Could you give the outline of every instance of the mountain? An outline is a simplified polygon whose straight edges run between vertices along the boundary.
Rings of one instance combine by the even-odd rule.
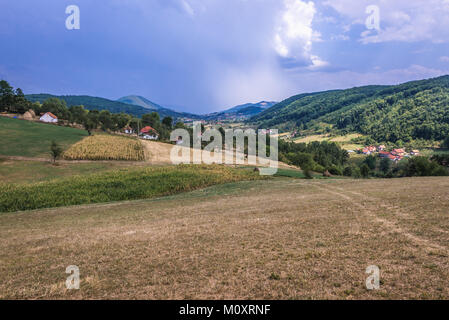
[[[131,95],[129,96],[123,97],[117,100],[117,101],[128,104],[135,105],[143,107],[147,109],[153,110],[164,109],[163,107],[141,96]]]
[[[175,119],[195,119],[199,117],[196,115],[185,113],[181,113],[168,109],[163,108],[156,104],[154,104],[152,109],[149,108],[151,102],[145,99],[148,103],[146,107],[138,105],[126,103],[119,101],[115,101],[99,97],[79,95],[71,95],[57,96],[49,94],[31,94],[25,96],[29,101],[34,102],[38,101],[42,103],[49,98],[58,98],[65,101],[68,106],[77,105],[83,105],[86,109],[91,110],[95,109],[98,110],[108,110],[112,113],[120,113],[122,112],[130,114],[137,117],[141,117],[143,115],[155,111],[159,113],[160,117],[170,116]]]
[[[289,98],[258,114],[249,119],[250,123],[266,128],[276,128],[288,130],[297,129],[306,129],[318,132],[324,128],[341,133],[357,132],[368,136],[377,141],[391,142],[395,143],[399,141],[407,142],[418,139],[431,140],[441,140],[449,135],[449,75],[436,78],[409,82],[403,84],[390,86],[370,86],[358,87],[345,90],[336,90],[297,95]]]
[[[142,107],[149,110],[158,112],[161,117],[170,116],[175,119],[181,119],[179,118],[188,119],[198,119],[201,117],[194,114],[174,111],[174,110],[163,107],[149,100],[144,97],[135,95],[131,95],[120,98],[117,101],[128,104]]]
[[[249,103],[236,106],[226,110],[209,114],[202,116],[205,120],[217,120],[238,119],[247,119],[253,116],[258,114],[266,109],[271,107],[277,103],[275,102],[262,101],[257,103]]]

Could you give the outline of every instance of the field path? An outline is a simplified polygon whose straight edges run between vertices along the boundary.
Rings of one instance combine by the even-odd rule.
[[[393,208],[381,202],[384,200],[370,197],[358,192],[350,191],[330,185],[330,184],[318,183],[315,186],[330,193],[338,196],[349,201],[354,206],[358,207],[361,213],[366,214],[377,222],[380,223],[391,231],[406,237],[426,251],[434,249],[440,250],[449,256],[449,249],[447,246],[443,246],[428,239],[413,234],[399,225],[399,222],[394,220],[393,216],[398,215],[407,218],[412,218],[412,215],[406,214],[399,209]],[[376,211],[376,207],[388,210],[391,215],[387,218],[380,217]],[[438,228],[434,228],[436,231],[445,233],[449,232]],[[371,208],[366,208],[368,204]],[[350,194],[354,195],[351,198]]]

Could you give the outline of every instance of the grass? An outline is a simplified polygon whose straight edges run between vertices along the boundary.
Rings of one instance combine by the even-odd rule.
[[[82,139],[88,135],[86,131],[73,128],[53,125],[3,117],[0,117],[0,137],[2,137],[0,145],[0,155],[11,156],[38,157],[49,157],[50,145],[53,139],[65,149]]]
[[[189,191],[216,184],[244,180],[259,179],[259,175],[249,170],[235,169],[223,166],[206,166],[182,165],[176,166],[153,168],[129,168],[84,176],[78,176],[31,184],[0,184],[0,212],[8,212],[93,203],[128,200],[143,199]]]
[[[64,162],[59,162],[55,165],[49,162],[25,160],[25,161],[2,159],[0,157],[0,183],[33,183],[54,180],[63,177],[68,177],[78,175],[87,175],[115,169],[118,169],[130,166],[127,162],[100,162],[80,163],[76,162],[72,163]]]
[[[296,143],[308,143],[316,141],[320,142],[324,141],[335,142],[339,144],[343,148],[347,150],[355,150],[363,147],[363,145],[359,144],[352,143],[352,140],[363,136],[360,134],[350,134],[342,136],[332,136],[324,134],[319,135],[311,135],[304,137],[298,138],[293,141]]]
[[[162,198],[39,210],[31,212],[3,213],[0,217],[0,298],[5,299],[449,299],[449,232],[447,191],[449,187],[449,178],[412,178],[381,180],[306,180],[275,178],[267,180],[235,182]],[[78,265],[81,277],[80,290],[65,290],[66,267],[70,265]],[[371,265],[380,266],[380,290],[368,291],[365,286],[366,268]]]
[[[275,176],[284,177],[297,178],[301,179],[305,179],[306,177],[304,174],[304,172],[299,170],[288,169],[278,168],[278,170]],[[322,174],[314,173],[312,173],[312,177],[315,179],[321,179],[325,178]]]
[[[116,160],[139,161],[145,160],[144,148],[139,140],[128,137],[100,134],[102,135],[96,135],[90,136],[78,142],[70,147],[64,154],[64,158],[68,160]]]

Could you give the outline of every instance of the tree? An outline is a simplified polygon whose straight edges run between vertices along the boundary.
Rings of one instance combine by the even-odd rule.
[[[51,144],[50,151],[50,153],[53,159],[53,163],[56,163],[56,159],[60,157],[61,156],[63,151],[61,147],[53,140]]]
[[[351,177],[353,174],[353,168],[350,166],[346,166],[344,169],[343,174],[344,176]]]
[[[133,131],[138,133],[139,130],[142,129],[142,124],[140,119],[138,118],[132,118],[130,121],[129,125],[133,130]]]
[[[43,112],[50,112],[62,119],[69,119],[70,115],[65,101],[54,97],[48,99],[43,103],[42,108]]]
[[[145,126],[150,126],[156,129],[157,130],[160,123],[160,117],[158,113],[157,112],[153,112],[149,114],[144,114],[142,117],[142,125]]]
[[[372,170],[374,170],[376,167],[376,160],[377,160],[375,156],[374,155],[370,155],[365,158],[364,163],[367,164],[368,167]]]
[[[92,133],[90,132],[94,129],[96,129],[96,126],[92,120],[87,117],[85,117],[82,124],[83,124],[84,128],[88,131],[89,137]]]
[[[369,166],[365,163],[360,167],[360,171],[361,175],[365,178],[368,178],[370,174],[371,171]]]
[[[7,81],[1,79],[0,84],[0,112],[3,111],[10,111],[11,106],[14,104],[15,100],[15,94],[13,88]]]
[[[449,134],[443,141],[441,145],[442,149],[443,148],[449,149]]]
[[[115,129],[112,127],[114,127],[112,119],[111,114],[108,110],[102,110],[99,114],[99,121],[101,124],[103,130],[105,131],[109,129],[110,130]]]
[[[79,124],[83,124],[86,122],[87,118],[88,111],[85,108],[84,110],[84,106],[71,106],[69,109],[69,111],[71,115],[71,121]]]
[[[389,172],[391,167],[391,160],[388,158],[383,158],[380,162],[380,170],[385,174]]]
[[[131,118],[129,115],[122,113],[118,114],[113,114],[112,117],[113,124],[116,130],[120,130],[127,126],[131,119]]]
[[[162,123],[164,125],[169,129],[171,129],[173,125],[173,118],[169,116],[163,118]]]

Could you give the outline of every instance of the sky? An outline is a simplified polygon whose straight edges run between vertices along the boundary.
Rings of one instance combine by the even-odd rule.
[[[114,100],[127,95],[136,94],[167,107],[200,114],[221,110],[240,104],[264,100],[279,101],[300,93],[336,89],[372,84],[394,84],[449,74],[449,0],[153,0],[18,0],[0,0],[0,79],[6,79],[12,86],[22,88],[25,93],[43,93],[99,96]],[[73,25],[72,12],[65,13],[70,4],[79,7],[79,29],[67,29],[66,20]]]

